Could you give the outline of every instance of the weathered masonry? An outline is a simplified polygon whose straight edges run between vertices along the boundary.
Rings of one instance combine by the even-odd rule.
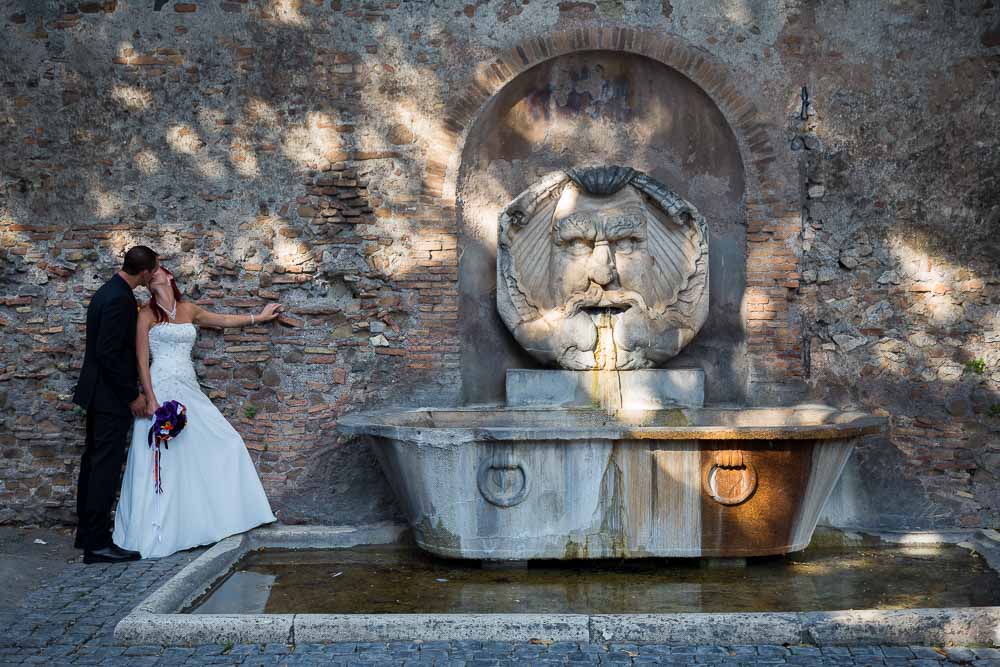
[[[629,164],[652,174],[704,214],[723,263],[711,268],[712,294],[724,299],[680,357],[704,361],[708,401],[772,405],[813,401],[893,417],[889,434],[857,447],[826,518],[841,525],[920,528],[1000,525],[1000,161],[1000,8],[989,3],[798,3],[667,0],[552,2],[355,2],[348,0],[62,1],[0,2],[0,522],[71,522],[84,421],[68,401],[82,357],[82,322],[89,294],[118,267],[122,250],[138,242],[158,248],[189,297],[235,313],[278,298],[307,323],[301,329],[203,333],[195,356],[202,383],[246,439],[279,515],[286,522],[363,522],[398,513],[369,450],[333,431],[340,415],[380,403],[453,405],[498,400],[505,368],[533,368],[493,312],[497,212],[536,178],[600,155],[599,163]]]

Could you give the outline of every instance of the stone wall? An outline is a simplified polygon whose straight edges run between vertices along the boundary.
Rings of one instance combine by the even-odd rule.
[[[354,2],[350,0],[131,0],[0,2],[0,337],[0,522],[71,522],[83,419],[68,401],[82,358],[82,327],[88,295],[118,267],[122,251],[136,242],[157,247],[191,299],[224,312],[246,312],[278,298],[307,323],[300,329],[266,327],[201,333],[195,356],[206,390],[244,436],[282,520],[352,523],[394,516],[396,508],[366,446],[337,436],[335,422],[342,413],[379,404],[452,404],[475,393],[463,387],[459,276],[462,155],[491,101],[522,72],[558,56],[596,50],[637,54],[677,71],[706,93],[734,133],[744,173],[745,283],[738,322],[749,403],[816,400],[893,415],[893,433],[859,448],[827,514],[842,526],[921,527],[1000,526],[1000,189],[995,178],[1000,169],[1000,9],[989,3],[680,1],[529,2]]]

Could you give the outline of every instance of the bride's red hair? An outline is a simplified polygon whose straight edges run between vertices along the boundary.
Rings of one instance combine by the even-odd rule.
[[[151,298],[149,303],[157,323],[160,323],[169,321],[165,310],[158,303],[156,293],[150,289]],[[175,305],[184,299],[177,285],[173,275],[169,270],[162,266],[158,267],[163,270],[167,275],[175,300]]]

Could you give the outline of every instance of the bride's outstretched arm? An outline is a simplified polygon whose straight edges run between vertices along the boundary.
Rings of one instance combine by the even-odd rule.
[[[151,310],[147,307],[142,310],[137,319],[136,342],[136,349],[139,377],[146,400],[145,417],[151,417],[159,406],[152,388],[150,369],[149,348],[149,331],[153,322],[153,316]]]
[[[283,310],[283,305],[275,303],[270,303],[265,306],[260,313],[251,315],[231,315],[214,313],[196,305],[192,318],[194,323],[200,326],[223,328],[232,327],[230,328],[243,327],[273,321]]]

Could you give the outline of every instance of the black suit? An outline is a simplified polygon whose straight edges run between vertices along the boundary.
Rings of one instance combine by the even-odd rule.
[[[129,405],[139,394],[135,336],[138,313],[136,301],[131,288],[117,273],[93,295],[87,311],[86,348],[83,365],[72,401],[87,410],[86,446],[82,458],[77,493],[78,526],[75,546],[86,549],[99,549],[110,545],[112,530],[111,510],[121,482],[122,467],[130,438],[133,419]]]

